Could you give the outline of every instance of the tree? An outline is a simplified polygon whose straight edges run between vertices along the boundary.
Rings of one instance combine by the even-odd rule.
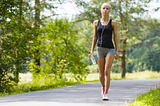
[[[90,42],[90,38],[91,40],[93,36],[93,25],[90,21],[86,20],[85,20],[81,22],[75,22],[74,27],[75,28],[79,29],[80,30],[79,33],[80,37],[81,35],[81,39],[77,42],[83,42],[88,50],[89,52],[91,48],[90,49],[92,42]]]
[[[145,20],[148,18],[144,18],[145,13],[149,10],[145,9],[149,6],[147,4],[152,0],[143,0],[139,1],[127,0],[111,0],[113,1],[105,0],[100,0],[102,1],[96,0],[92,0],[88,3],[82,0],[78,0],[80,1],[76,1],[76,4],[85,10],[83,12],[82,10],[80,17],[79,15],[79,20],[88,20],[91,22],[92,22],[97,19],[100,19],[101,17],[100,8],[102,4],[102,3],[106,2],[110,3],[112,7],[111,18],[117,20],[118,24],[118,33],[120,44],[119,42],[121,55],[120,57],[121,59],[121,65],[122,73],[121,75],[123,79],[125,77],[126,69],[126,50],[131,48],[134,44],[140,43],[140,40],[137,40],[145,35],[146,35],[144,31],[146,27],[143,27],[149,25],[147,21]],[[88,5],[89,4],[91,5]]]
[[[34,58],[33,60],[35,65],[33,72],[34,71],[33,73],[40,73],[41,69],[40,70],[41,62],[41,52],[40,48],[41,46],[41,42],[42,41],[38,40],[38,36],[41,36],[42,32],[39,31],[41,31],[41,27],[43,27],[47,24],[43,23],[45,22],[44,20],[52,16],[56,15],[54,11],[55,8],[58,8],[52,4],[56,4],[55,5],[59,3],[60,4],[61,4],[66,0],[52,0],[48,1],[42,0],[44,1],[39,0],[35,0],[35,3],[31,10],[32,12],[35,11],[35,14],[33,18],[32,16],[32,22],[30,23],[33,23],[33,26],[35,30],[34,36],[35,38],[33,42],[34,44],[33,48],[35,48],[31,50],[33,50]],[[51,11],[52,15],[47,17],[43,15],[41,15],[42,11],[43,13],[45,9],[46,11],[46,9]],[[52,1],[52,3],[48,3],[51,1]]]
[[[37,40],[39,34],[40,34],[39,30],[40,32],[40,0],[35,0],[35,23],[34,21],[35,25],[34,23],[35,29],[36,31],[34,35],[36,39],[34,40]],[[40,67],[40,53],[39,46],[41,45],[41,41],[38,42],[36,41],[34,42],[36,46],[34,47],[36,47],[34,51],[34,62],[37,67],[36,66],[34,70],[37,74],[38,73],[40,72],[40,68],[36,68],[39,67]]]
[[[0,92],[9,92],[11,88],[19,82],[19,72],[25,68],[24,64],[26,64],[26,62],[30,60],[30,46],[29,42],[32,38],[32,30],[31,26],[26,25],[24,21],[25,21],[22,13],[25,12],[22,8],[24,6],[24,2],[22,2],[22,0],[17,1],[13,0],[8,1],[4,0],[2,0],[0,3],[2,4],[1,12],[0,17],[1,15],[1,22],[0,20],[1,25],[0,30],[1,35],[0,44],[0,77]]]
[[[41,40],[43,39],[38,39],[44,34],[42,31],[42,27],[43,27],[47,24],[43,22],[48,17],[40,14],[46,9],[50,10],[57,8],[48,2],[50,1],[40,0],[35,0],[35,5],[31,5],[33,2],[33,0],[1,0],[0,3],[1,6],[0,11],[0,25],[1,23],[0,30],[0,35],[1,33],[0,40],[0,92],[9,92],[12,87],[17,84],[18,84],[19,80],[19,72],[23,72],[21,71],[27,68],[26,64],[27,64],[34,59],[35,66],[35,72],[40,73],[41,68],[40,66],[41,64],[40,59],[42,59],[41,54],[41,46],[42,48]],[[63,3],[64,0],[51,0],[55,3]],[[85,65],[81,64],[83,66],[79,66],[80,69],[85,67]],[[55,15],[54,10],[52,12],[52,16],[54,16]],[[36,70],[37,67],[38,70]]]
[[[159,22],[160,21],[154,20],[152,18],[152,22],[149,18],[150,23],[154,25],[153,28],[151,25],[150,29],[148,28],[147,32],[146,30],[147,35],[148,36],[146,36],[141,39],[141,43],[137,44],[132,46],[132,49],[128,50],[128,57],[131,58],[138,60],[133,63],[129,65],[131,66],[129,68],[132,70],[141,70],[139,71],[148,70],[159,71],[159,69],[157,68],[159,64],[157,64],[158,62],[158,58],[159,60],[158,56],[159,50],[158,48],[160,44],[159,39],[160,41],[160,37],[158,35],[160,34],[159,25],[160,27]],[[152,55],[153,54],[155,55]]]
[[[89,70],[86,68],[87,66],[84,61],[83,58],[86,54],[86,50],[84,45],[82,43],[78,43],[76,42],[80,39],[78,36],[78,30],[74,30],[73,27],[74,22],[70,22],[66,19],[55,19],[54,22],[50,22],[43,31],[45,34],[40,37],[39,40],[40,38],[42,42],[41,51],[41,65],[42,63],[41,70],[41,74],[53,74],[55,80],[61,79],[65,79],[65,75],[66,73],[70,73],[75,79],[75,80],[79,81],[84,80]],[[29,65],[33,68],[34,66],[34,64]]]

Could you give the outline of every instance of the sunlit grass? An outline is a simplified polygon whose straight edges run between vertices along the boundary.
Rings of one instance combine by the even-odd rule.
[[[42,90],[51,89],[59,87],[61,87],[71,85],[78,84],[81,82],[77,82],[70,80],[63,79],[59,80],[53,80],[52,77],[39,75],[38,77],[33,80],[31,79],[32,77],[31,78],[30,73],[27,73],[27,77],[28,75],[29,77],[27,82],[24,77],[24,80],[23,78],[20,80],[25,82],[21,82],[16,86],[14,86],[14,87],[10,93],[0,93],[0,96],[6,96],[15,94],[19,94],[29,92]]]
[[[92,73],[88,75],[86,79],[86,81],[99,81],[99,73]],[[122,78],[121,79],[121,74],[119,73],[111,73],[111,80],[121,80]]]
[[[149,79],[156,78],[160,78],[160,72],[146,70],[146,71],[139,72],[127,73],[126,72],[126,76],[125,78],[121,78],[121,73],[112,73],[111,71],[111,80],[122,80],[137,79]],[[21,72],[20,77],[21,83],[24,83],[32,81],[32,74],[30,73],[22,74]],[[95,72],[97,73],[91,73],[87,76],[86,81],[99,81],[99,73]],[[70,74],[66,74],[66,76],[70,76],[68,75]],[[70,79],[69,77],[67,78]]]
[[[124,80],[139,79],[147,79],[160,78],[160,72],[158,72],[146,70],[146,71],[141,72],[127,73],[126,72],[126,77],[125,78],[121,78],[121,73],[112,73],[111,71],[111,80]],[[97,80],[98,82],[99,78],[99,74],[97,73],[92,73],[87,76],[87,81]]]
[[[126,78],[129,79],[149,79],[156,78],[160,78],[160,72],[153,71],[145,70],[146,71],[138,72],[130,73],[126,73]]]
[[[143,94],[140,96],[139,95],[135,101],[128,104],[125,106],[160,106],[160,87],[155,90],[151,90],[150,92]]]
[[[138,79],[149,79],[156,78],[160,78],[160,72],[153,71],[147,70],[139,72],[127,73],[126,74],[125,78],[121,78],[121,73],[113,73],[111,70],[111,80],[123,80]],[[98,82],[99,78],[98,69],[97,63],[96,65],[91,65],[87,67],[90,69],[90,73],[92,73],[88,75],[87,78],[88,81],[97,80]]]

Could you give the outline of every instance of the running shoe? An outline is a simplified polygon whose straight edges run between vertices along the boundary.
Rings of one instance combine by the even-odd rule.
[[[102,99],[105,100],[109,100],[108,95],[107,94],[103,94]]]
[[[102,87],[101,92],[102,97],[105,91],[105,88]]]

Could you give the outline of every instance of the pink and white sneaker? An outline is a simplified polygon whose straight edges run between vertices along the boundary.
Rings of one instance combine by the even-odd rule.
[[[108,95],[104,93],[102,97],[102,100],[109,100]]]
[[[101,92],[102,97],[105,91],[105,88],[102,87]]]

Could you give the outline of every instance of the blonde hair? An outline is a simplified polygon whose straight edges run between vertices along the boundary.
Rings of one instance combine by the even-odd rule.
[[[111,10],[111,5],[108,3],[104,3],[101,5],[101,9],[103,5],[109,5],[109,6]]]

